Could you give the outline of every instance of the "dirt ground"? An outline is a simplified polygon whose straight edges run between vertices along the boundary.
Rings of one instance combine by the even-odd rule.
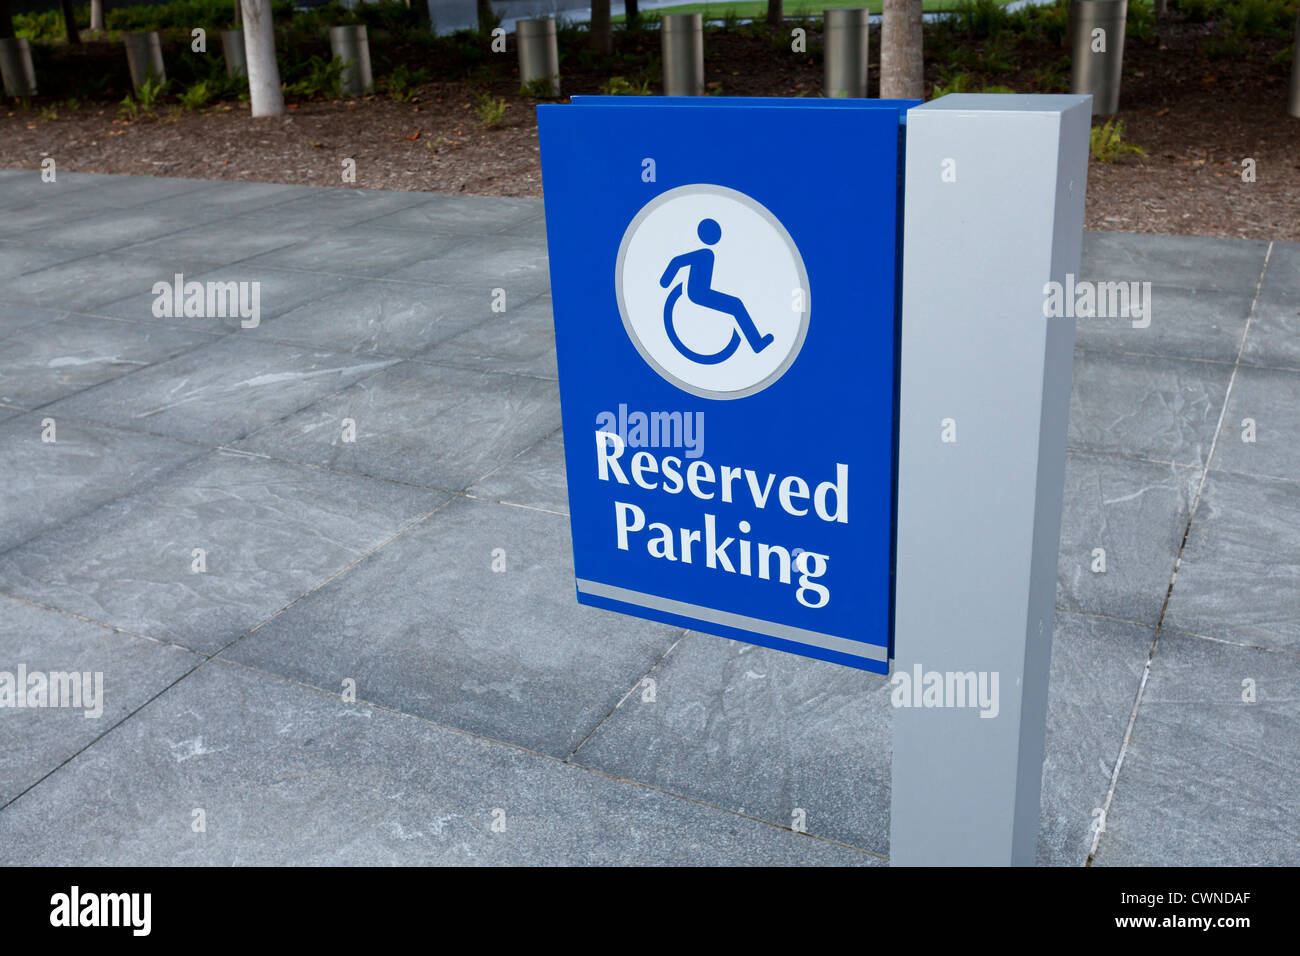
[[[534,100],[520,95],[513,51],[501,57],[501,66],[461,81],[424,84],[412,103],[376,95],[353,101],[289,99],[285,117],[252,121],[245,106],[231,100],[194,113],[164,103],[152,118],[123,120],[116,101],[86,102],[75,108],[48,100],[10,108],[0,118],[0,167],[37,168],[44,156],[55,156],[61,170],[343,186],[343,159],[356,160],[356,187],[540,197],[541,187]],[[1201,52],[1209,32],[1206,26],[1163,22],[1154,41],[1128,44],[1120,118],[1126,141],[1142,147],[1146,155],[1090,165],[1086,225],[1092,229],[1300,241],[1300,120],[1285,115],[1288,64],[1281,56],[1285,41],[1258,42],[1247,56],[1208,56]],[[706,69],[712,90],[730,95],[821,95],[822,68],[818,57],[794,54],[765,38],[717,32],[706,41]],[[977,73],[979,85],[1003,84],[1027,92],[1061,89],[1061,49],[1018,54],[1019,71]],[[563,65],[565,94],[599,92],[610,73],[585,73]],[[473,104],[484,93],[508,100],[502,125],[487,129],[476,115]],[[944,75],[947,64],[928,56],[926,77],[931,85]],[[1243,181],[1243,160],[1254,159],[1254,182]],[[659,41],[654,34],[634,39],[651,53]],[[1055,65],[1055,78],[1044,83],[1042,66]],[[873,58],[878,50],[878,33],[872,33]]]

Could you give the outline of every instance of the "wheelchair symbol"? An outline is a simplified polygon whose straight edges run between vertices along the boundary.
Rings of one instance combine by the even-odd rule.
[[[694,362],[706,365],[720,364],[732,356],[740,345],[742,335],[756,354],[774,342],[774,335],[760,333],[744,304],[739,298],[722,293],[712,288],[714,253],[711,247],[721,239],[721,226],[713,219],[706,218],[699,222],[696,232],[706,247],[674,257],[669,263],[660,281],[662,288],[668,288],[682,269],[688,270],[686,280],[673,286],[665,301],[664,312],[665,329],[670,341],[680,354]],[[684,291],[689,301],[699,306],[730,315],[737,325],[727,343],[717,352],[704,354],[692,350],[683,343],[674,325],[674,310]]]

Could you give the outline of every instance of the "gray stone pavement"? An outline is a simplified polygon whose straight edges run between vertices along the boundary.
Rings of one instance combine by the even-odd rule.
[[[103,672],[102,716],[69,709],[0,709],[0,863],[676,863],[885,864],[888,856],[890,713],[886,678],[578,606],[574,599],[542,207],[539,201],[143,178],[0,171],[0,670]],[[1093,233],[1085,238],[1085,278],[1152,281],[1155,313],[1147,330],[1123,320],[1081,320],[1076,360],[1039,855],[1048,864],[1300,863],[1300,245]],[[155,317],[153,285],[180,273],[189,281],[260,281],[260,324],[243,329],[239,318]],[[494,288],[506,289],[508,311],[491,311]],[[796,809],[805,811],[808,834],[790,830]]]

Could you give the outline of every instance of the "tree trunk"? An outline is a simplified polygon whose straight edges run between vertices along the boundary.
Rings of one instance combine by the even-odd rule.
[[[242,29],[241,0],[235,0],[234,7],[234,12],[233,29]]]
[[[65,23],[66,39],[69,44],[80,44],[80,38],[77,25],[72,0],[61,0],[61,4],[62,12]]]
[[[14,29],[12,20],[11,5],[10,0],[0,0],[0,38],[10,38],[14,37]]]
[[[491,4],[491,0],[476,0],[476,5],[478,26],[480,31],[486,32],[496,26],[497,22],[497,18]]]
[[[630,26],[634,24],[639,18],[639,5],[638,0],[625,0],[625,23]]]
[[[275,51],[275,39],[271,0],[242,0],[243,30],[252,113],[253,117],[283,115],[284,104]]]
[[[104,23],[104,13],[103,0],[90,0],[90,16],[89,29],[93,32],[104,32],[105,28]]]
[[[768,0],[767,6],[766,19],[767,23],[772,26],[777,27],[781,26],[784,18],[783,11],[783,0]]]
[[[923,0],[884,0],[881,43],[881,74],[880,97],[886,99],[913,98],[924,98],[924,71],[922,21]]]
[[[599,53],[607,55],[612,54],[611,9],[610,0],[592,0],[592,13],[590,27],[592,48]]]

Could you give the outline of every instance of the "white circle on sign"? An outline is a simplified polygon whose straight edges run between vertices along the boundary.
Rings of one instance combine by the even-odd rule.
[[[663,378],[691,394],[711,399],[735,399],[758,393],[778,380],[796,359],[807,335],[812,298],[803,259],[788,232],[769,210],[742,192],[718,185],[696,184],[670,189],[645,205],[626,228],[619,250],[615,278],[617,300],[624,327],[641,356]]]

